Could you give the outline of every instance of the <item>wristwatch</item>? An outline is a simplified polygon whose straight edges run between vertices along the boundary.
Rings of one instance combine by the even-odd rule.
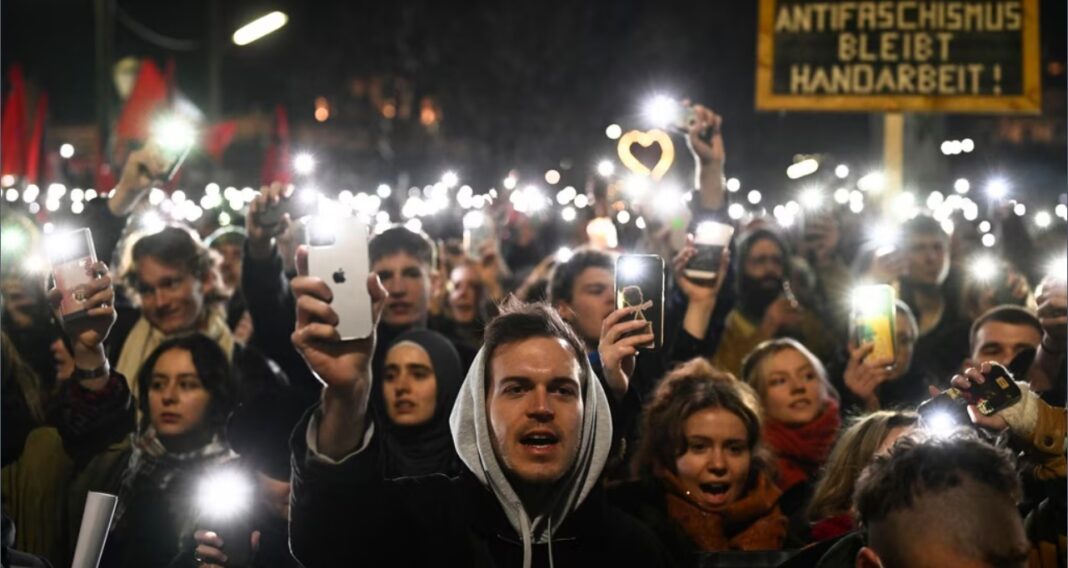
[[[86,380],[103,378],[109,376],[110,372],[110,365],[105,361],[103,365],[94,369],[87,370],[81,368],[75,367],[72,374],[72,378],[79,381]]]

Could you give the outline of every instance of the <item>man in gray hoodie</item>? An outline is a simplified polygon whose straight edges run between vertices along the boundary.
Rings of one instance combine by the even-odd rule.
[[[367,410],[375,337],[339,343],[330,289],[322,280],[306,276],[306,252],[298,252],[299,275],[292,284],[297,300],[297,324],[292,341],[324,386],[321,403],[298,425],[293,436],[293,488],[290,522],[291,550],[305,566],[355,565],[422,566],[661,566],[662,555],[654,535],[636,521],[604,503],[598,483],[612,444],[611,403],[589,367],[582,342],[548,305],[511,304],[486,328],[485,341],[465,380],[450,419],[454,442],[467,470],[454,479],[439,475],[384,481],[377,466],[380,450]],[[376,324],[387,293],[373,275],[368,280]]]

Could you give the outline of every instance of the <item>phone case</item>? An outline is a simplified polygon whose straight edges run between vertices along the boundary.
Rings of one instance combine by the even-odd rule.
[[[858,287],[853,296],[852,320],[854,327],[854,335],[857,345],[870,342],[874,344],[874,348],[870,356],[877,360],[884,359],[894,359],[896,355],[896,325],[895,302],[896,296],[893,287],[884,284]]]
[[[664,260],[658,255],[629,255],[622,255],[617,259],[615,273],[616,309],[642,304],[647,301],[652,301],[652,306],[633,315],[633,319],[643,319],[649,322],[654,338],[652,343],[639,346],[640,349],[651,350],[659,349],[663,344],[664,289]],[[644,329],[627,335],[647,333]]]
[[[60,312],[65,321],[71,321],[85,316],[87,312],[84,303],[87,299],[84,290],[94,277],[88,270],[91,264],[97,262],[90,229],[84,228],[72,232],[54,236],[48,239],[48,250],[56,286],[62,293]]]
[[[992,364],[991,372],[984,375],[985,381],[981,384],[974,384],[969,391],[958,391],[962,397],[970,403],[975,405],[981,414],[989,416],[1014,404],[1022,398],[1022,392],[1007,369],[999,364]]]
[[[373,331],[371,300],[365,282],[369,273],[368,236],[366,225],[355,218],[346,218],[337,223],[334,243],[322,245],[309,245],[309,275],[321,278],[330,288],[333,294],[331,306],[340,318],[337,328],[342,340],[358,339],[370,336]]]

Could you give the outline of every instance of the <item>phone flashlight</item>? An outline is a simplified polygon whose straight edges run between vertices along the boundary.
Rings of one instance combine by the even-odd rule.
[[[969,268],[972,277],[977,281],[984,283],[988,283],[993,280],[999,271],[998,262],[992,257],[988,255],[982,255],[977,257],[970,263]]]
[[[328,246],[334,243],[339,230],[340,219],[336,217],[327,215],[319,215],[308,218],[306,226],[307,226],[308,240],[311,246]]]
[[[946,438],[963,425],[949,412],[940,410],[930,414],[924,418],[924,428],[938,438]]]
[[[169,114],[161,117],[154,122],[151,128],[152,139],[167,162],[167,168],[162,179],[170,182],[175,176],[195,144],[196,132],[192,123],[186,119],[176,114]]]
[[[642,265],[640,259],[631,256],[627,256],[622,258],[618,265],[618,269],[625,280],[634,280],[640,277],[642,273]]]
[[[557,250],[554,256],[556,262],[561,264],[566,263],[571,259],[573,255],[573,251],[567,247],[562,247]]]
[[[252,504],[254,493],[253,481],[244,473],[235,469],[226,469],[214,473],[202,479],[198,488],[197,501],[202,518],[200,527],[217,533],[223,542],[223,551],[227,558],[226,566],[247,566],[251,557],[251,539],[252,529],[249,511]]]
[[[1047,275],[1059,281],[1063,281],[1068,280],[1068,256],[1061,256],[1048,262],[1046,269]]]

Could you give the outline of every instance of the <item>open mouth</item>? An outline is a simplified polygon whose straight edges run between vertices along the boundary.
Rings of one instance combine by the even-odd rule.
[[[181,420],[181,416],[179,414],[169,413],[163,413],[160,418],[162,422],[167,423],[172,423],[177,422]]]
[[[534,450],[551,448],[559,442],[559,438],[556,435],[549,432],[537,432],[527,434],[520,439],[521,444],[529,448]]]
[[[703,483],[699,485],[699,487],[703,493],[713,496],[724,496],[730,490],[730,483]]]
[[[790,408],[797,409],[806,408],[810,407],[812,403],[806,399],[800,399],[789,404]]]
[[[415,408],[415,404],[410,401],[403,400],[395,403],[394,408],[402,412],[407,412],[412,410]]]

